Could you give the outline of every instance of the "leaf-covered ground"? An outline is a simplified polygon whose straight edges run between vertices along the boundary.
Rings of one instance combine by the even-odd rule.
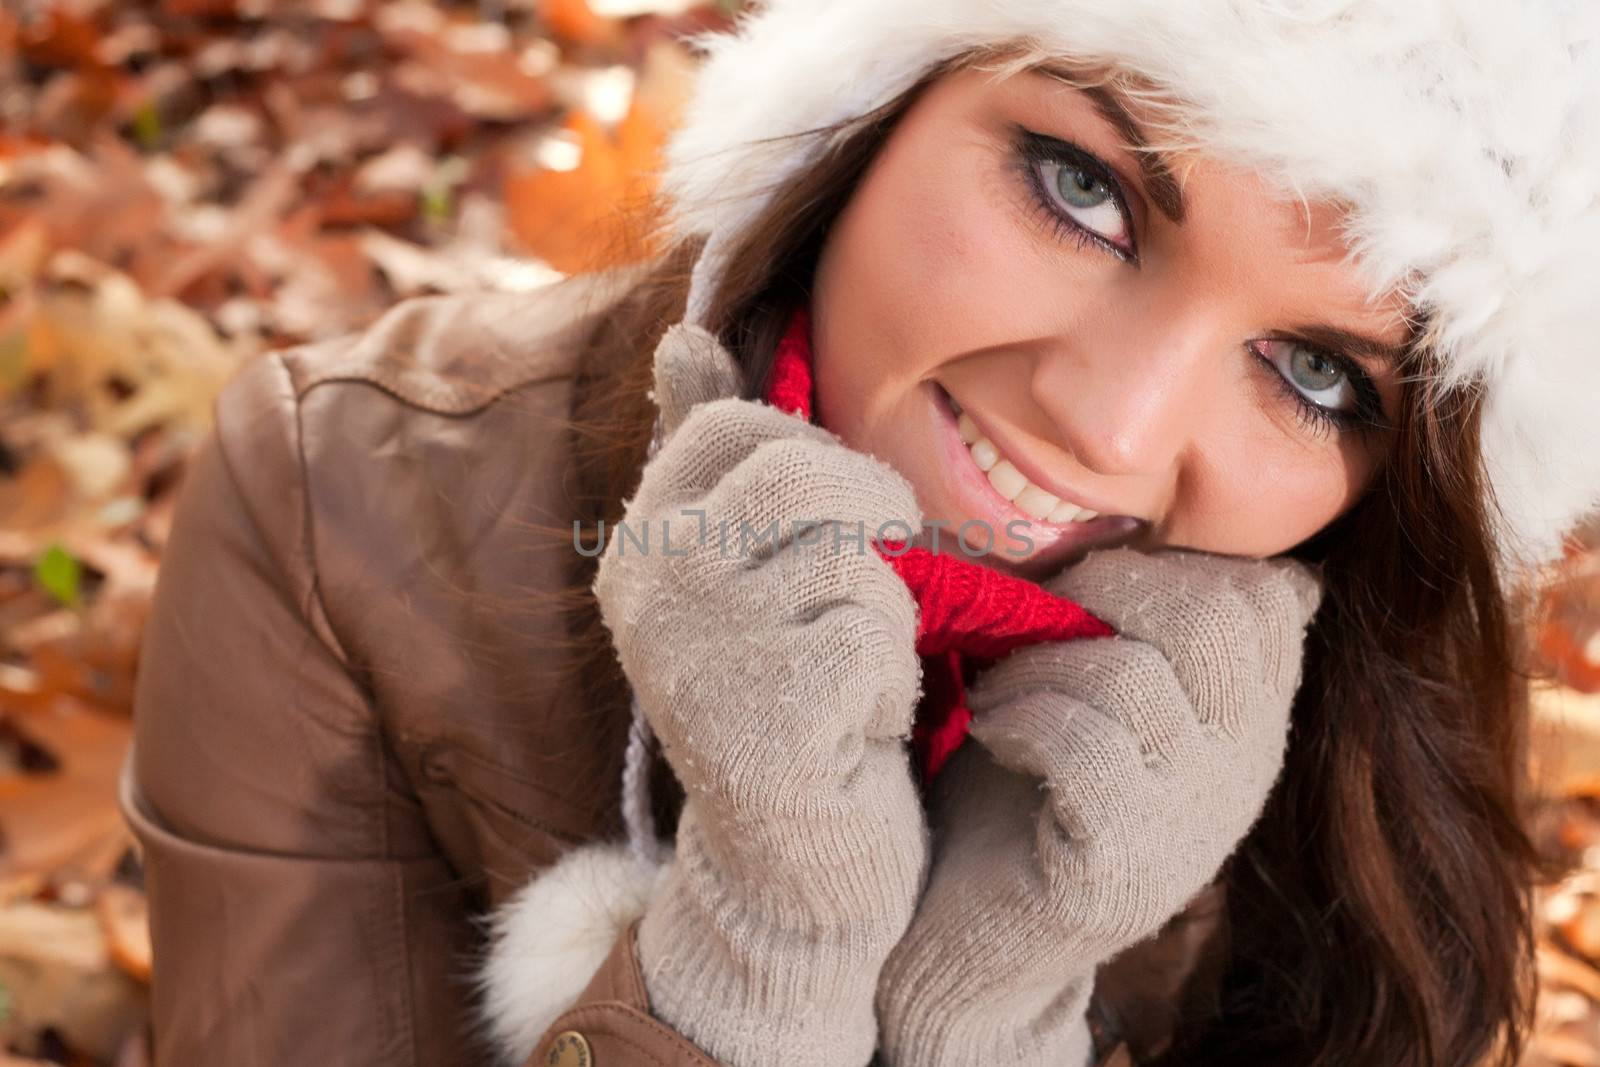
[[[127,747],[137,649],[185,460],[209,426],[214,394],[241,362],[273,347],[357,330],[405,295],[476,288],[530,289],[571,272],[647,255],[649,173],[680,105],[691,61],[683,37],[727,22],[730,4],[669,0],[482,0],[476,3],[358,0],[9,0],[0,7],[0,1067],[42,1062],[129,1067],[148,1063],[149,948],[138,858],[114,804],[115,775]],[[1541,691],[1535,754],[1546,794],[1537,825],[1542,842],[1578,865],[1580,874],[1541,895],[1542,1036],[1530,1064],[1600,1065],[1600,699],[1600,643],[1600,553],[1578,548],[1553,583],[1539,648],[1565,684]]]

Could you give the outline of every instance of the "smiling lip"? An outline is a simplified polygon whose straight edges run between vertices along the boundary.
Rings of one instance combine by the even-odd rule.
[[[1083,552],[1126,540],[1144,525],[1139,519],[1120,515],[1102,515],[1085,522],[1052,523],[1029,517],[997,492],[972,458],[969,448],[961,439],[948,395],[938,384],[930,382],[931,397],[944,438],[946,469],[956,472],[958,490],[966,501],[972,515],[987,520],[994,532],[993,554],[1003,560],[1038,565],[1048,562],[1063,562]],[[1021,528],[1034,543],[1034,550],[1020,555],[1021,544],[1006,531],[1012,528]],[[1013,521],[1026,525],[1021,527],[1008,527]]]

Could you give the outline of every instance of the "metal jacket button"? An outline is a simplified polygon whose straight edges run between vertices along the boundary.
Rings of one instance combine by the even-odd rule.
[[[579,1031],[569,1030],[557,1035],[551,1046],[546,1059],[546,1067],[593,1067],[593,1057],[587,1041]]]

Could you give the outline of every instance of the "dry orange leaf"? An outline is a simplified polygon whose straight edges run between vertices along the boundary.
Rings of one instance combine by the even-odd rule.
[[[541,20],[554,36],[575,43],[587,45],[600,45],[612,41],[619,31],[615,20],[596,15],[586,0],[541,0],[538,9]]]
[[[1594,640],[1594,633],[1579,633],[1579,622],[1562,619],[1559,615],[1541,627],[1538,633],[1538,649],[1543,659],[1555,667],[1561,680],[1573,688],[1585,692],[1600,692],[1600,663],[1592,659],[1590,653],[1590,642]]]
[[[389,40],[411,54],[430,73],[451,89],[450,95],[465,112],[480,118],[487,117],[509,122],[522,120],[548,110],[552,99],[551,91],[544,79],[525,70],[518,53],[510,49],[461,49],[451,42],[450,34],[401,27],[390,31]],[[459,20],[454,25],[468,29],[475,24],[472,20]]]
[[[12,160],[47,149],[49,145],[48,141],[23,133],[0,131],[0,161]],[[4,23],[0,21],[0,51],[4,51],[8,46],[4,38]]]
[[[1600,1053],[1596,1052],[1592,1042],[1586,1035],[1576,1034],[1551,1033],[1540,1035],[1536,1045],[1536,1053],[1544,1058],[1543,1062],[1535,1060],[1531,1063],[1548,1062],[1565,1067],[1600,1067]]]
[[[1590,961],[1600,959],[1600,901],[1586,898],[1581,900],[1572,917],[1558,925],[1558,929],[1570,945]]]
[[[72,67],[96,67],[104,65],[99,53],[100,31],[92,20],[65,9],[63,5],[51,5],[40,19],[21,25],[19,37],[22,51],[33,62],[49,66]]]
[[[1565,685],[1582,692],[1600,692],[1600,521],[1592,529],[1583,529],[1568,541],[1564,558],[1543,590],[1537,631],[1538,653]]]
[[[182,17],[205,18],[220,18],[235,14],[238,6],[236,0],[163,0],[162,6],[168,14]]]
[[[1594,1000],[1600,1000],[1600,972],[1592,965],[1542,943],[1536,950],[1537,969],[1542,986],[1554,983],[1571,987]]]
[[[30,738],[58,757],[59,770],[46,774],[12,774],[0,776],[0,828],[5,836],[0,852],[0,879],[29,872],[57,870],[95,851],[106,837],[124,832],[116,800],[116,786],[119,769],[132,737],[128,721],[76,708],[68,698],[58,698],[55,708],[29,714],[22,728]]]
[[[656,252],[650,237],[658,212],[653,198],[655,177],[667,133],[649,105],[635,97],[629,111],[611,134],[587,111],[574,111],[562,126],[575,140],[580,154],[577,166],[568,170],[540,169],[513,175],[507,180],[505,192],[510,230],[529,251],[567,274],[603,269],[649,258]]]
[[[100,890],[95,905],[96,914],[104,931],[112,960],[124,971],[143,982],[150,981],[152,966],[152,948],[149,930],[148,904],[144,893],[127,886],[111,885]]]
[[[43,902],[21,902],[0,910],[0,981],[6,985],[10,1000],[8,1030],[28,1035],[51,1027],[76,1056],[67,1062],[76,1065],[109,1063],[123,1045],[128,1034],[140,1030],[147,1012],[147,994],[137,981],[113,967],[103,931],[94,915],[84,909]]]
[[[1532,726],[1530,733],[1530,753],[1534,780],[1542,794],[1554,796],[1600,796],[1600,695],[1583,693],[1563,685],[1539,683],[1529,689]]]
[[[67,474],[53,458],[45,456],[26,463],[16,476],[0,480],[0,523],[12,530],[52,530],[67,514],[71,501],[71,488]]]

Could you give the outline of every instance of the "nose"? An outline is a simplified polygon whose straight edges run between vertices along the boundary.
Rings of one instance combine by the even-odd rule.
[[[1036,401],[1056,426],[1060,445],[1088,470],[1102,476],[1174,477],[1197,440],[1207,409],[1215,402],[1223,363],[1218,354],[1227,348],[1214,317],[1196,309],[1149,309],[1100,321],[1094,329],[1074,328],[1038,364],[1032,383]]]

